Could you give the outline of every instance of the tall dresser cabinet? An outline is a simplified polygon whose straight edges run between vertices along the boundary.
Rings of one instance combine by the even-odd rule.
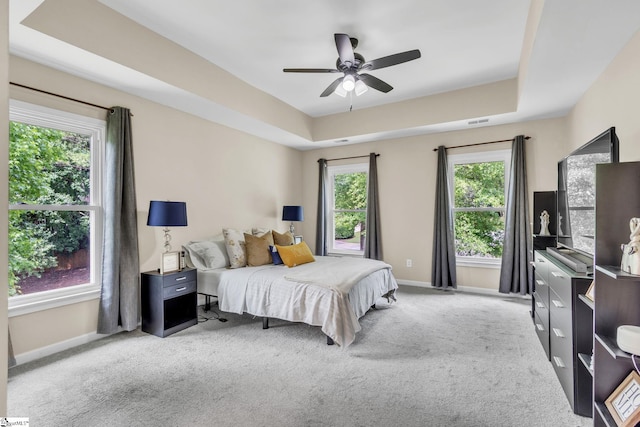
[[[640,277],[627,274],[620,270],[621,254],[620,246],[629,242],[629,220],[634,217],[640,217],[640,193],[635,187],[640,181],[640,162],[596,165],[596,221],[594,335],[594,426],[617,426],[604,402],[634,368],[630,355],[619,349],[616,343],[617,328],[621,325],[631,325],[640,326]]]
[[[585,294],[592,280],[589,276],[574,271],[543,250],[535,250],[534,255],[534,273],[535,279],[533,299],[535,331],[551,363],[573,411],[577,414],[589,417],[592,415],[592,378],[588,366],[580,355],[588,353],[590,359],[592,343],[592,313],[580,300],[580,296]]]

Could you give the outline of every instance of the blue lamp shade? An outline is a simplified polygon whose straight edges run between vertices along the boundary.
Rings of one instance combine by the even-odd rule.
[[[156,201],[150,201],[149,211],[147,223],[148,226],[161,226],[166,227],[187,226],[187,219],[186,202]]]
[[[283,206],[283,210],[282,219],[284,221],[303,221],[304,219],[303,206]]]

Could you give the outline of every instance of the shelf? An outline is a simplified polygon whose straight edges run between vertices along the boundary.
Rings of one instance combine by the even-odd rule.
[[[619,349],[617,345],[614,340],[608,337],[602,336],[598,334],[594,334],[595,337],[601,344],[610,354],[614,359],[623,358],[631,359],[631,355]]]
[[[578,356],[579,359],[587,369],[591,375],[592,377],[593,375],[593,371],[591,368],[591,364],[592,356],[587,354],[581,353],[579,353]]]
[[[623,271],[617,266],[600,265],[596,265],[596,270],[601,272],[606,275],[617,280],[623,280],[640,281],[640,275],[635,275],[627,273]]]
[[[578,294],[579,299],[585,303],[591,310],[594,310],[594,301],[593,301],[588,298],[583,294]]]
[[[596,410],[600,416],[607,426],[608,427],[616,427],[617,425],[615,421],[608,411],[608,409],[604,403],[595,401],[597,402],[594,402],[594,406]]]

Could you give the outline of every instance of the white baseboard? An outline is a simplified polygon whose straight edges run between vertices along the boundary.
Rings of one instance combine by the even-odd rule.
[[[459,286],[455,289],[450,288],[442,291],[449,291],[471,293],[484,295],[498,297],[509,297],[523,299],[529,299],[532,298],[528,295],[523,296],[518,294],[505,294],[501,293],[496,289],[491,289],[468,286]],[[398,279],[397,282],[400,285],[418,287],[441,290],[441,289],[433,287],[430,282],[415,281],[409,280]]]
[[[72,338],[61,342],[56,343],[30,351],[16,355],[15,357],[17,366],[19,365],[33,361],[77,346],[98,340],[108,336],[109,335],[99,334],[94,332],[91,333]]]

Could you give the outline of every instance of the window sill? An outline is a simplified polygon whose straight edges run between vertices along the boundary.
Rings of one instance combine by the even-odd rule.
[[[29,295],[11,297],[8,301],[8,317],[19,316],[72,304],[100,298],[100,290],[98,285],[87,284],[56,290],[41,292]]]
[[[327,256],[342,257],[346,257],[363,258],[364,254],[363,253],[343,252],[329,252],[328,251]]]
[[[494,269],[501,269],[501,259],[489,258],[463,257],[456,257],[456,266],[461,267],[483,268]]]

